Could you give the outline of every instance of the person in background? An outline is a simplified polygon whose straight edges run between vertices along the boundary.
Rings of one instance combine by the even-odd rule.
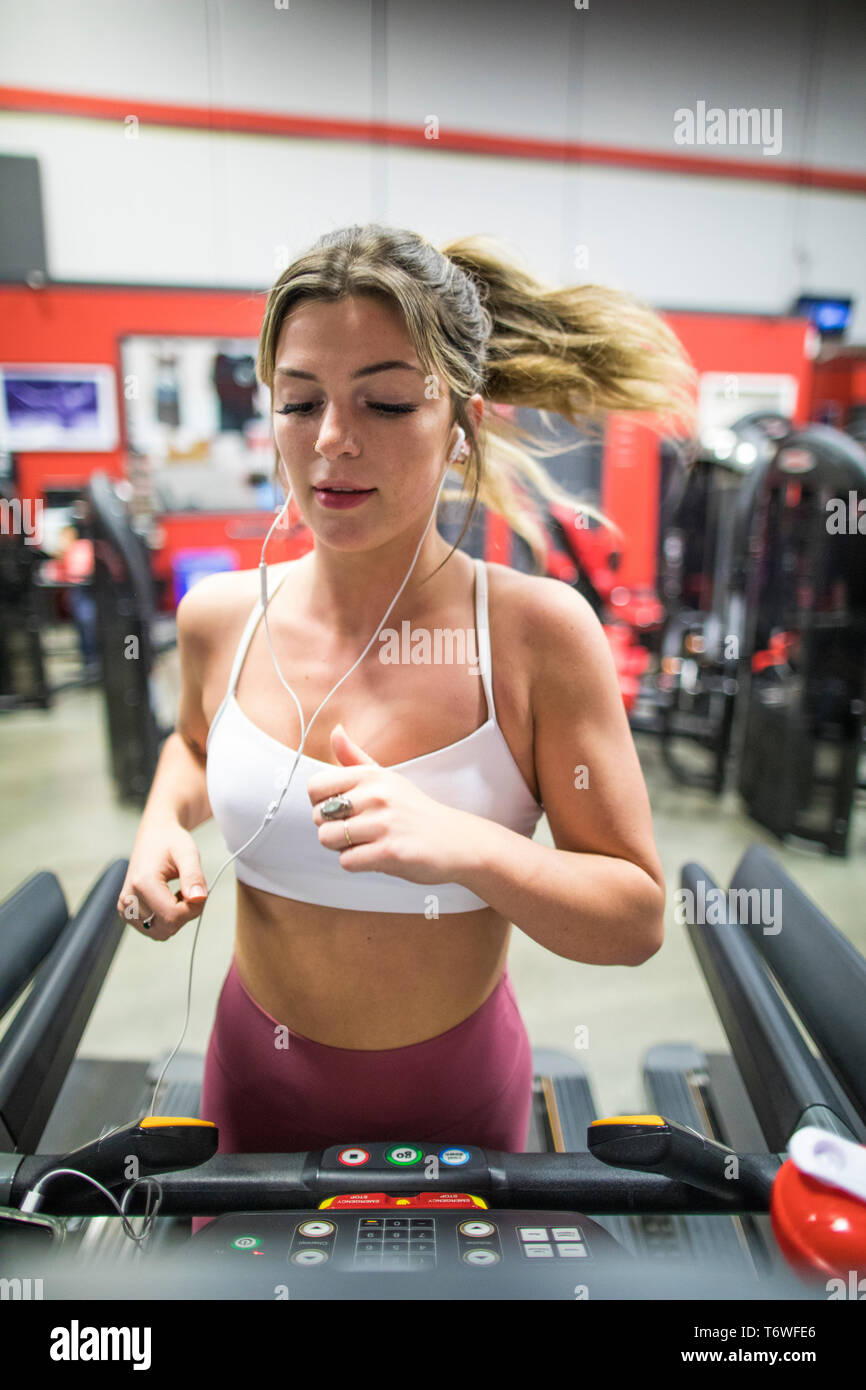
[[[97,680],[101,670],[99,654],[96,605],[91,588],[93,569],[93,546],[91,541],[80,536],[74,522],[62,528],[59,549],[55,558],[57,578],[70,584],[70,588],[66,591],[70,612],[78,633],[85,680]]]

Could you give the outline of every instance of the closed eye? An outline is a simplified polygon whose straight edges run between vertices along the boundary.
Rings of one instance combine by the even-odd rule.
[[[413,405],[394,404],[369,402],[371,408],[386,414],[406,414],[416,411],[417,407]],[[315,403],[308,402],[293,404],[288,404],[275,412],[276,414],[287,415],[292,413],[307,414],[315,407]]]

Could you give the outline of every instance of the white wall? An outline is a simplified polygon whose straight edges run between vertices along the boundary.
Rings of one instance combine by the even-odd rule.
[[[421,129],[432,114],[446,128],[748,160],[863,172],[866,167],[866,8],[849,0],[756,0],[753,4],[679,0],[589,0],[589,10],[575,10],[574,0],[438,0],[290,0],[286,10],[269,0],[91,0],[87,3],[0,0],[0,84],[124,98],[130,115],[146,100],[361,120],[372,117]],[[866,197],[750,181],[456,154],[429,145],[414,149],[166,129],[142,123],[138,140],[126,140],[121,122],[0,112],[0,150],[38,156],[42,171],[50,273],[56,279],[268,286],[284,246],[293,255],[326,229],[372,219],[415,228],[437,243],[471,231],[493,232],[521,251],[536,272],[559,283],[589,279],[618,284],[662,306],[785,312],[800,289],[853,293],[860,301],[851,339],[866,339]],[[674,111],[702,100],[709,106],[782,109],[782,149],[774,158],[746,145],[701,146],[685,151],[674,142]],[[574,247],[588,248],[588,268],[575,268]]]

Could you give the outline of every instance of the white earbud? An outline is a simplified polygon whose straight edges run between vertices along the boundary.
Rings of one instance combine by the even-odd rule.
[[[459,456],[466,442],[466,434],[462,427],[458,426],[458,438],[452,451],[449,457],[449,463],[454,462]]]

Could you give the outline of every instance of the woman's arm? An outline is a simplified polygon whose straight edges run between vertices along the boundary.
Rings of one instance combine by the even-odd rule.
[[[215,607],[207,579],[184,596],[177,610],[177,627],[181,674],[181,690],[176,728],[169,736],[161,752],[145,807],[141,817],[116,910],[131,924],[155,940],[166,940],[201,911],[208,892],[198,851],[190,831],[212,815],[206,787],[206,754],[207,724],[201,705],[202,676]],[[173,893],[168,884],[179,879],[181,887]]]
[[[541,798],[556,847],[544,846],[491,821],[473,816],[472,834],[465,837],[466,860],[455,878],[540,944],[564,958],[585,963],[638,965],[660,948],[664,932],[665,882],[654,839],[648,796],[620,694],[614,663],[602,627],[587,601],[559,580],[535,578],[527,588],[519,639],[530,660],[535,764]]]
[[[206,580],[202,580],[181,599],[176,615],[181,685],[175,728],[164,744],[140,823],[139,835],[153,824],[162,825],[168,819],[176,820],[185,830],[191,830],[212,817],[206,786],[206,746],[208,727],[202,707],[202,683],[213,604],[207,589]]]

